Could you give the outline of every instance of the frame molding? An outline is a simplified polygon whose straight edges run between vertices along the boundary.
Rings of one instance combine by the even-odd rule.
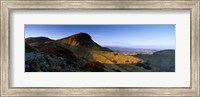
[[[0,17],[1,25],[0,32],[1,47],[0,53],[1,57],[0,71],[1,81],[0,88],[1,86],[0,96],[4,97],[11,96],[191,96],[196,97],[200,96],[200,77],[199,73],[200,67],[200,59],[199,55],[200,55],[199,49],[200,45],[199,36],[199,18],[200,20],[199,11],[200,7],[199,4],[199,0],[143,0],[139,1],[135,0],[123,0],[125,1],[115,0],[85,0],[80,1],[78,0],[45,0],[41,1],[37,0],[0,0],[1,2],[0,9],[1,7]],[[9,35],[9,26],[10,21],[9,17],[11,10],[22,10],[20,9],[37,10],[82,10],[86,9],[97,10],[101,9],[112,10],[120,9],[121,10],[139,10],[143,9],[152,10],[158,9],[161,10],[186,9],[190,10],[191,14],[191,65],[191,88],[163,88],[165,87],[159,88],[129,88],[74,88],[27,88],[13,88],[9,86],[9,71],[10,55],[9,50],[9,44],[10,40]]]

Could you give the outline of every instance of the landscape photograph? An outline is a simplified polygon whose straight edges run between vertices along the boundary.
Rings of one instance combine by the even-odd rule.
[[[25,51],[25,72],[175,72],[175,49],[176,45],[175,42],[176,38],[175,25],[171,24],[137,24],[139,25],[133,24],[81,24],[73,25],[65,24],[67,25],[51,24],[25,24],[24,27],[25,41],[24,45]]]

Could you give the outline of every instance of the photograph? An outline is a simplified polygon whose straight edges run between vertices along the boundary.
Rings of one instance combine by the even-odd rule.
[[[25,44],[25,72],[175,72],[175,52],[176,44],[175,40],[176,36],[176,26],[173,24],[76,24],[78,25],[72,24],[59,24],[24,24]]]
[[[200,37],[200,9],[200,0],[0,0],[1,4],[1,17],[0,21],[1,25],[0,33],[1,41],[0,45],[1,49],[0,84],[0,96],[7,97],[75,97],[130,97],[178,97],[182,96],[187,97],[200,97]]]

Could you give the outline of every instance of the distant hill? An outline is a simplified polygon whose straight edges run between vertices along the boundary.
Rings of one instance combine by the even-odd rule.
[[[52,39],[45,37],[30,37],[25,39],[26,43],[30,44],[33,43],[43,43],[49,41],[54,41]]]
[[[30,38],[26,38],[25,41],[25,42],[34,48],[38,48],[43,47],[43,44],[46,43],[54,41],[54,40],[51,39],[46,37],[28,37]]]
[[[174,72],[175,70],[175,50],[162,50],[157,52],[156,52],[151,55],[147,54],[141,54],[135,55],[133,56],[141,58],[143,59],[147,61],[147,62],[155,67],[161,68],[160,69],[160,71],[170,71]]]
[[[80,32],[82,33],[80,33],[60,39],[56,40],[53,40],[46,37],[38,37],[26,38],[25,43],[26,54],[25,55],[26,59],[25,60],[26,71],[29,72],[37,71],[42,72],[86,72],[84,71],[91,72],[123,72],[121,71],[128,72],[142,72],[157,71],[160,69],[152,67],[151,66],[151,65],[146,62],[146,60],[136,56],[126,55],[122,53],[113,51],[109,48],[103,47],[96,43],[89,34]]]

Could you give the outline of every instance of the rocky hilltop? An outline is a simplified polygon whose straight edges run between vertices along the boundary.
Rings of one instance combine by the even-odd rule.
[[[80,32],[82,33],[77,34],[64,38],[57,40],[58,41],[62,43],[68,44],[72,46],[83,47],[85,47],[97,49],[102,47],[93,41],[91,36],[86,33]]]
[[[93,41],[91,36],[86,33],[82,32],[77,34],[76,34],[68,37],[57,40],[58,42],[66,44],[72,46],[76,47],[85,48],[85,49],[87,48],[88,50],[93,49],[91,50],[96,49],[106,51],[113,51],[108,48],[102,47],[100,45]]]

